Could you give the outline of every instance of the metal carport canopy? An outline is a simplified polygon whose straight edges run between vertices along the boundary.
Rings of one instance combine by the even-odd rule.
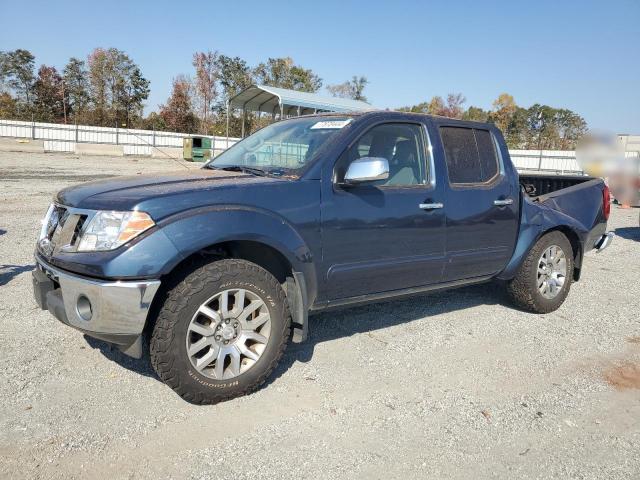
[[[372,106],[366,102],[349,99],[323,96],[312,93],[261,85],[253,85],[228,100],[228,109],[238,108],[244,111],[264,112],[274,114],[278,113],[282,115],[299,114],[306,114],[320,112],[347,112],[373,110]]]

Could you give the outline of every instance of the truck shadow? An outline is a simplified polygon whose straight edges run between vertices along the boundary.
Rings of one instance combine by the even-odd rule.
[[[36,267],[32,263],[27,265],[0,265],[0,286],[6,285],[8,283],[15,277],[22,273],[31,271]]]
[[[429,293],[355,307],[333,310],[319,313],[309,317],[309,337],[306,342],[299,344],[291,343],[275,371],[266,382],[266,386],[273,382],[283,374],[297,361],[305,363],[312,359],[316,345],[337,339],[365,333],[370,334],[372,346],[379,342],[382,345],[393,343],[393,339],[382,336],[374,335],[376,331],[440,314],[466,309],[481,305],[505,304],[504,288],[495,282],[480,285],[471,286],[445,291]]]
[[[640,227],[623,227],[619,228],[616,228],[614,232],[616,236],[626,239],[635,241],[640,242]]]
[[[152,367],[150,361],[148,347],[148,341],[143,342],[143,355],[141,359],[135,359],[124,354],[115,346],[101,340],[85,335],[84,339],[91,348],[99,350],[104,357],[116,363],[120,366],[143,376],[154,378],[160,381]]]
[[[264,385],[270,385],[281,376],[297,361],[305,363],[312,359],[317,344],[364,333],[370,333],[397,325],[444,313],[467,309],[476,306],[503,303],[504,289],[494,283],[465,287],[448,291],[420,295],[377,303],[319,313],[309,318],[309,337],[306,342],[299,344],[290,343],[277,368]],[[150,363],[148,352],[148,341],[144,343],[143,359],[135,359],[127,356],[108,343],[85,336],[87,343],[93,348],[97,348],[108,359],[125,368],[141,375],[158,379]],[[373,337],[372,342],[389,343],[393,340]]]

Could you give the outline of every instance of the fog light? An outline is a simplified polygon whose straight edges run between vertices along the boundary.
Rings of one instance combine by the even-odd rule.
[[[77,300],[76,309],[78,314],[83,320],[88,321],[92,318],[92,306],[90,300],[84,295],[80,295]]]

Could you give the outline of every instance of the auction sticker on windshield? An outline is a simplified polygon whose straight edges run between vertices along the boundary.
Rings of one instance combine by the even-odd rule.
[[[344,127],[350,123],[353,119],[348,119],[344,120],[320,121],[310,127],[310,129],[340,129]]]

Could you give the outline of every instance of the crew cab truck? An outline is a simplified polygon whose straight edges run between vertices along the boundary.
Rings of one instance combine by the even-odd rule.
[[[148,337],[151,362],[159,377],[187,401],[204,404],[232,398],[257,389],[272,372],[290,339],[304,342],[309,331],[308,312],[495,280],[502,283],[518,308],[545,314],[558,308],[568,295],[572,282],[579,280],[585,252],[608,247],[613,235],[606,232],[610,193],[602,180],[582,176],[569,187],[555,190],[541,176],[522,187],[500,131],[494,125],[380,110],[359,114],[326,114],[300,117],[274,123],[247,137],[199,169],[166,174],[117,178],[74,186],[58,192],[45,217],[35,253],[34,292],[37,303],[67,325],[114,344],[130,356],[141,357],[143,336]]]

